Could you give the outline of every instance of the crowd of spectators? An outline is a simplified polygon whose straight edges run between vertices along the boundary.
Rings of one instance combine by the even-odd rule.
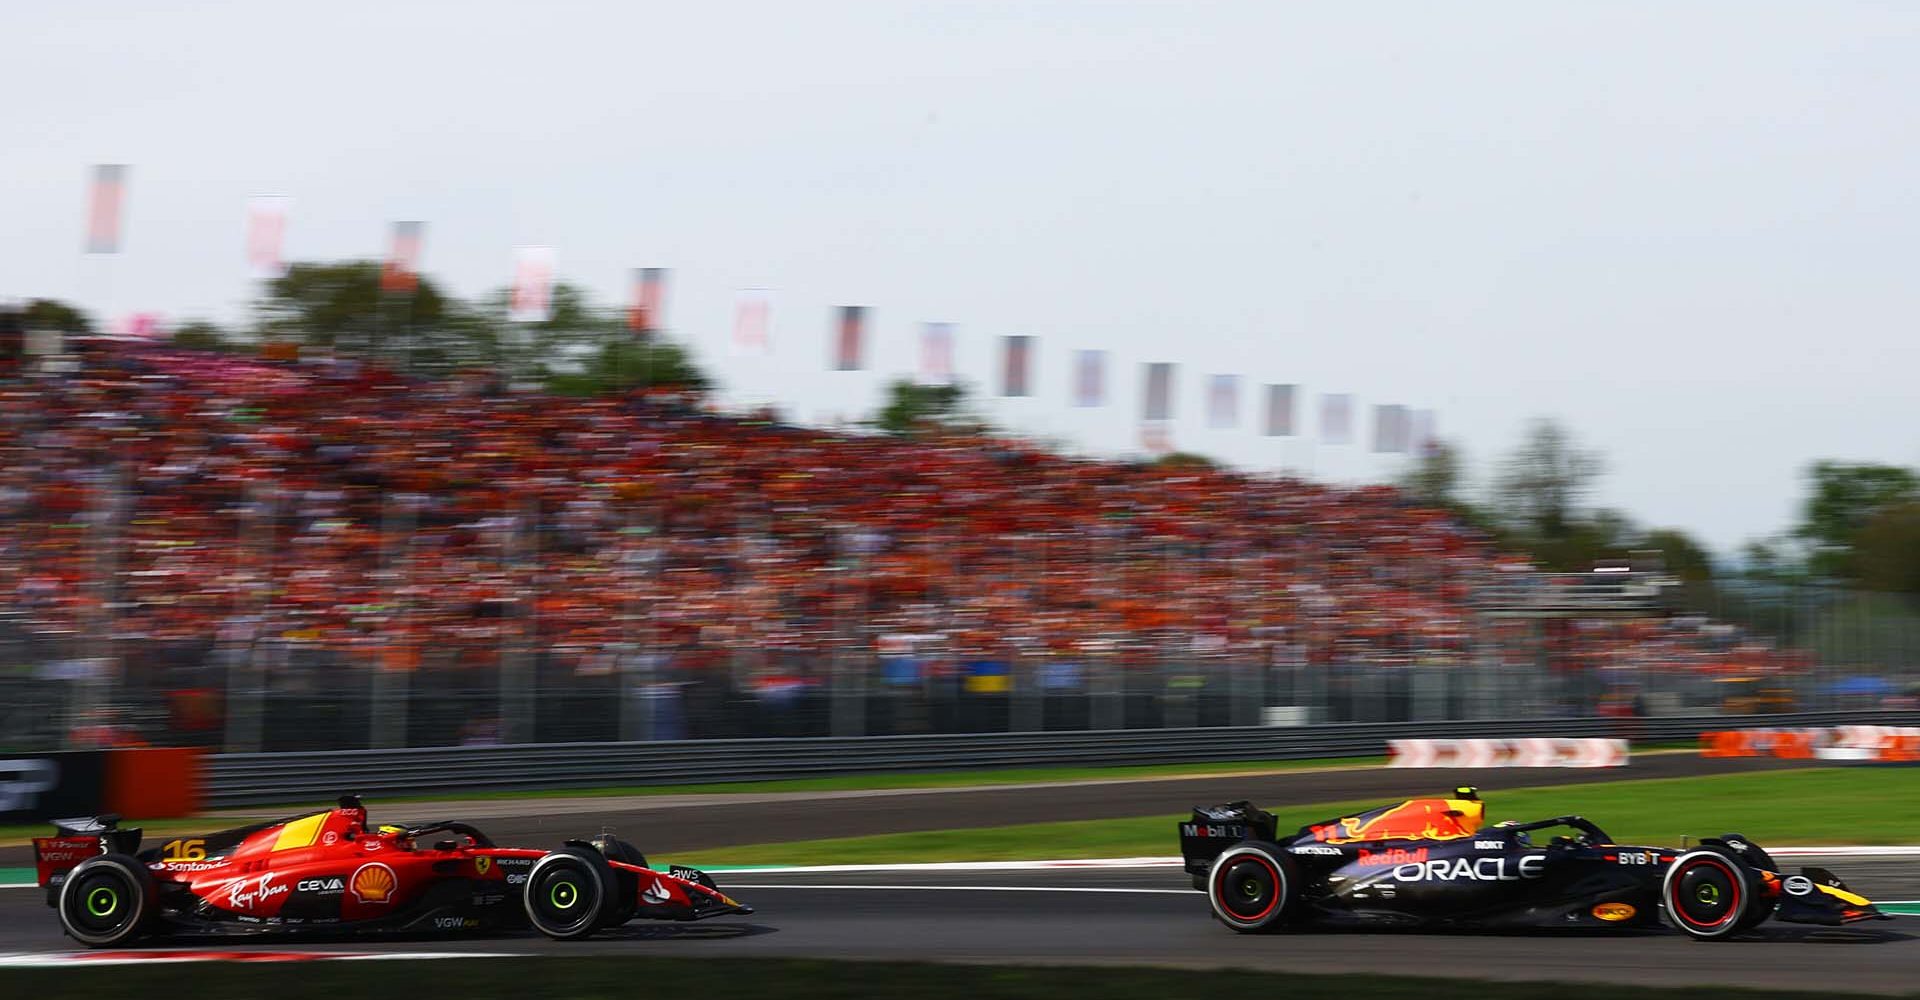
[[[268,636],[394,669],[489,670],[503,657],[532,652],[548,670],[603,674],[632,649],[668,654],[680,669],[714,668],[765,686],[790,683],[831,656],[853,653],[921,665],[1035,658],[1126,665],[1179,657],[1270,663],[1411,665],[1467,662],[1477,641],[1470,601],[1476,588],[1517,568],[1478,531],[1385,487],[1348,488],[1192,467],[1077,459],[1001,438],[939,434],[911,439],[713,414],[670,392],[581,400],[507,392],[486,376],[421,383],[349,362],[284,364],[150,346],[96,348],[69,374],[5,381],[0,401],[0,601],[19,627],[79,644],[249,643]],[[1694,654],[1660,624],[1565,642],[1564,658]]]

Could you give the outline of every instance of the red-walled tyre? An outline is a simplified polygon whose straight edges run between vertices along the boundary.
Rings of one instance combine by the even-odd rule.
[[[1722,940],[1757,923],[1756,913],[1764,914],[1765,901],[1756,874],[1731,853],[1715,848],[1702,848],[1687,853],[1676,859],[1669,868],[1662,885],[1662,904],[1670,922],[1678,929],[1697,940]]]
[[[1254,840],[1232,846],[1216,858],[1207,878],[1207,893],[1214,916],[1231,929],[1243,933],[1258,933],[1274,929],[1291,916],[1298,898],[1299,877],[1292,860],[1276,845]]]

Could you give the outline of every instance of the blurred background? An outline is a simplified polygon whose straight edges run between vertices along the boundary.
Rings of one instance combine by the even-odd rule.
[[[0,749],[175,745],[263,751],[512,743],[1765,713],[1920,706],[1920,451],[1912,432],[1911,252],[1916,18],[1866,3],[1813,11],[1714,4],[1545,11],[1524,4],[1470,26],[1414,4],[1368,15],[1253,6],[1119,6],[1089,25],[1077,6],[827,5],[802,12],[542,7],[359,8],[317,26],[217,6],[179,15],[100,3],[90,17],[18,12],[27,45],[0,83],[45,98],[7,110],[0,162],[0,366]]]

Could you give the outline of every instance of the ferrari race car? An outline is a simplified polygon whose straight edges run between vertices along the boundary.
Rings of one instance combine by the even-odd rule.
[[[1520,928],[1650,928],[1665,921],[1694,939],[1719,941],[1768,920],[1834,925],[1887,917],[1826,869],[1809,867],[1790,877],[1763,849],[1739,834],[1726,834],[1683,849],[1621,845],[1580,815],[1483,827],[1484,805],[1473,788],[1459,788],[1451,798],[1414,799],[1306,826],[1283,841],[1277,835],[1275,817],[1245,802],[1196,809],[1179,830],[1185,869],[1208,898],[1215,918],[1236,932],[1253,933],[1303,925],[1501,930]]]
[[[140,829],[119,829],[117,816],[55,822],[57,836],[34,839],[39,880],[67,935],[88,946],[117,946],[144,935],[308,934],[425,934],[513,929],[529,926],[553,939],[578,939],[636,918],[687,921],[754,911],[728,897],[700,870],[676,866],[659,873],[631,845],[609,836],[569,841],[553,851],[498,846],[469,824],[451,821],[370,827],[361,800],[349,794],[331,809],[174,841],[142,851]]]

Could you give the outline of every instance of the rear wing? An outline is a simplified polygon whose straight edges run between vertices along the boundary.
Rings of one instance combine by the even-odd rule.
[[[1244,800],[1210,807],[1194,807],[1191,819],[1178,823],[1183,865],[1186,871],[1197,878],[1206,876],[1215,858],[1235,844],[1248,840],[1273,842],[1276,838],[1277,818]]]
[[[120,816],[108,814],[94,817],[53,820],[57,836],[32,838],[38,885],[45,889],[50,905],[55,901],[69,871],[90,857],[111,853],[130,855],[137,853],[143,832],[137,828],[122,829],[118,827]]]

